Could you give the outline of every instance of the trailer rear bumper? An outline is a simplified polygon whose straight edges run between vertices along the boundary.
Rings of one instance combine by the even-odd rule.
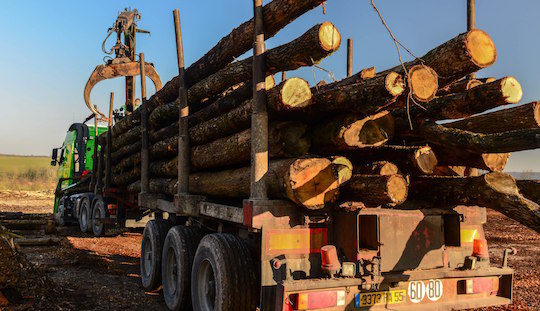
[[[487,268],[481,270],[451,271],[411,271],[410,273],[385,275],[379,282],[364,281],[356,278],[296,280],[292,281],[286,281],[278,285],[277,292],[277,310],[383,310],[387,309],[398,310],[456,310],[509,304],[512,300],[512,293],[513,271],[507,268]]]

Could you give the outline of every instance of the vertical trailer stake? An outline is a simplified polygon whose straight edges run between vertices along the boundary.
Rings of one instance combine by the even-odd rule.
[[[114,96],[114,92],[111,92],[110,95],[109,116],[108,125],[108,129],[106,139],[107,139],[106,144],[106,153],[107,159],[105,163],[105,187],[104,185],[105,190],[108,190],[110,186],[111,176],[111,167],[112,145],[112,133],[111,133],[113,122],[113,112]]]
[[[265,50],[262,0],[253,0],[254,10],[254,37],[253,60],[253,96],[254,102],[251,120],[251,182],[250,195],[251,199],[259,199],[263,200],[267,198],[266,176],[268,169],[268,119],[266,98],[265,85],[265,63],[264,54]]]
[[[179,95],[177,99],[179,102],[179,118],[178,155],[178,187],[177,192],[178,196],[189,193],[189,174],[190,152],[188,126],[189,107],[187,102],[187,98],[184,78],[185,74],[183,46],[181,29],[180,18],[178,8],[173,11],[176,42],[177,56],[178,60],[179,80]]]
[[[140,194],[145,194],[149,193],[149,154],[148,131],[148,114],[146,102],[146,87],[145,70],[145,66],[144,53],[140,53],[139,60],[140,64],[141,84],[141,105],[139,109],[141,109],[141,190]],[[141,196],[139,196],[139,205],[141,205]]]
[[[347,41],[347,77],[348,77],[352,76],[353,72],[353,42],[352,38],[348,38]]]
[[[476,16],[475,11],[475,0],[467,0],[467,31],[471,31],[471,30],[475,29]],[[473,79],[477,78],[475,73],[471,73],[468,77],[469,79]]]

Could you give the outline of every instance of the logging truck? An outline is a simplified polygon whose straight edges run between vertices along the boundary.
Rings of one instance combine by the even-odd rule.
[[[86,146],[73,145],[76,150],[88,150],[75,175],[60,178],[55,213],[65,216],[67,212],[82,225],[84,215],[94,224],[116,215],[117,221],[128,211],[141,215],[151,213],[154,219],[147,222],[142,237],[140,265],[141,284],[147,292],[162,287],[166,306],[172,310],[351,310],[364,309],[449,310],[510,304],[512,297],[513,270],[506,265],[510,250],[505,250],[501,266],[491,265],[483,227],[486,221],[486,207],[496,209],[538,231],[538,204],[522,197],[513,178],[498,171],[475,177],[471,171],[478,168],[496,171],[507,162],[507,152],[529,147],[505,133],[505,146],[475,142],[476,149],[453,137],[472,133],[430,122],[468,117],[499,105],[518,102],[521,98],[521,85],[512,77],[478,82],[474,87],[459,80],[496,62],[495,46],[486,32],[472,28],[430,51],[421,58],[376,74],[372,68],[350,75],[342,80],[312,87],[303,79],[291,77],[276,85],[273,74],[312,65],[338,49],[342,38],[333,23],[326,22],[316,25],[294,41],[265,51],[264,41],[304,13],[320,5],[324,0],[275,0],[262,7],[262,0],[254,0],[254,19],[240,25],[191,66],[185,68],[179,14],[175,9],[174,20],[179,74],[147,99],[145,79],[141,79],[142,106],[133,110],[131,97],[126,96],[126,115],[112,123],[112,98],[108,118],[88,102],[95,118],[109,121],[108,127],[86,137]],[[143,77],[154,71],[141,54],[137,66],[129,63]],[[253,47],[253,57],[232,61]],[[408,106],[409,99],[426,104],[426,107]],[[126,79],[126,90],[134,90],[133,80]],[[83,192],[69,192],[86,182]],[[458,151],[444,152],[448,146],[455,146]]]

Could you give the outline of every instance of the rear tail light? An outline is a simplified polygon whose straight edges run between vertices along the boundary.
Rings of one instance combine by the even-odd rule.
[[[115,204],[108,204],[107,207],[109,215],[116,215],[117,207],[117,205]]]
[[[480,278],[468,279],[460,281],[458,285],[458,294],[476,294],[480,293],[497,294],[499,287],[499,281],[498,277],[487,277],[485,278]]]
[[[473,251],[472,256],[476,256],[480,259],[485,259],[489,258],[489,254],[488,250],[487,241],[486,239],[474,239],[473,244]]]
[[[328,308],[345,305],[346,295],[344,290],[340,290],[338,291],[325,291],[313,292],[297,293],[289,295],[287,303],[287,308],[284,310],[312,310]]]

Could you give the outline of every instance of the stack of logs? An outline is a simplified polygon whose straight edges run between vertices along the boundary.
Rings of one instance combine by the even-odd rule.
[[[337,50],[341,42],[340,34],[332,23],[324,22],[313,27],[297,39],[265,52],[267,100],[269,116],[269,149],[268,196],[273,199],[288,199],[307,209],[337,208],[344,202],[361,202],[363,206],[409,208],[428,202],[433,206],[480,205],[498,210],[540,232],[538,183],[520,189],[512,177],[502,173],[510,152],[540,148],[540,105],[536,102],[484,114],[487,110],[520,102],[522,95],[521,85],[514,77],[469,80],[468,75],[495,63],[496,49],[489,35],[478,29],[459,35],[433,49],[422,57],[378,73],[370,68],[339,81],[310,87],[307,81],[294,77],[275,85],[273,74],[313,65]],[[217,201],[247,199],[250,192],[250,123],[252,108],[252,57],[230,63],[252,47],[253,19],[234,30],[184,73],[189,107],[189,136],[191,147],[189,191]],[[151,192],[164,195],[176,195],[178,138],[178,76],[144,103],[149,111]],[[137,109],[112,127],[112,184],[136,194],[140,191],[140,154],[141,144],[140,113]],[[297,17],[320,4],[322,0],[289,1],[275,0],[264,7],[265,38],[269,38]]]

